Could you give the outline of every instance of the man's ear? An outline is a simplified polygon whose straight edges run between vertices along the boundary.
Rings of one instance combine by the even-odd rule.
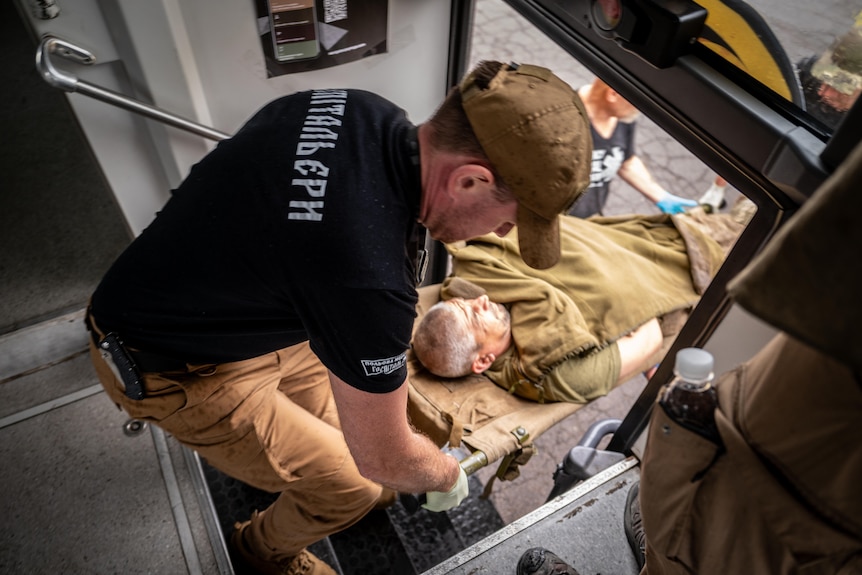
[[[486,370],[492,365],[496,358],[496,355],[492,353],[487,353],[489,354],[480,355],[475,358],[472,364],[472,369],[473,373],[480,374]]]
[[[473,192],[479,191],[483,189],[493,189],[495,185],[493,173],[487,168],[480,164],[470,163],[472,164],[464,164],[454,169],[450,176],[451,189],[455,189],[459,193],[464,191]]]

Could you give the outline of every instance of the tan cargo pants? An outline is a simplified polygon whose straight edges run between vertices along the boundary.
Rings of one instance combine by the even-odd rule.
[[[862,574],[862,384],[844,365],[781,333],[750,361],[721,377],[717,383],[720,405],[715,418],[726,450],[721,453],[716,445],[677,425],[659,408],[653,409],[641,475],[640,502],[646,541],[646,563],[641,575],[678,574]]]
[[[273,504],[254,518],[247,532],[247,541],[256,555],[265,560],[274,561],[290,557],[310,544],[354,524],[372,508],[381,496],[381,487],[363,478],[358,471],[342,435],[326,369],[305,343],[245,361],[214,365],[190,365],[187,372],[144,374],[145,399],[138,401],[125,397],[123,384],[116,379],[95,345],[90,342],[91,360],[109,397],[132,417],[155,424],[198,453],[217,469],[256,488],[280,494]]]

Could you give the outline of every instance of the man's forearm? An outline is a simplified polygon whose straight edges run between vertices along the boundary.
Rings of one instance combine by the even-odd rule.
[[[627,183],[653,203],[657,202],[660,198],[664,189],[653,177],[640,158],[636,156],[633,156],[622,165],[617,174]]]
[[[404,493],[421,493],[431,491],[447,491],[458,481],[459,465],[455,458],[441,452],[439,448],[425,436],[413,430],[413,437],[400,452],[390,453],[375,465],[369,465],[367,469],[359,468],[363,475],[394,490]]]
[[[345,439],[360,473],[367,478],[401,492],[416,493],[431,491],[448,491],[459,478],[459,463],[452,457],[444,454],[430,439],[413,429],[407,420],[407,382],[393,392],[377,394],[362,391],[349,385],[330,372],[330,379]]]
[[[661,348],[663,338],[660,325],[657,318],[654,318],[624,337],[617,340],[620,356],[621,365],[618,383],[622,383],[648,368],[653,357]]]

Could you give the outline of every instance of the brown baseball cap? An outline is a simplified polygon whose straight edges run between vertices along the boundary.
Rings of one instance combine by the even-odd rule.
[[[502,67],[484,90],[478,86],[472,72],[461,83],[462,104],[473,130],[488,158],[518,199],[517,223],[521,256],[530,267],[543,270],[559,262],[560,246],[558,215],[568,210],[589,184],[592,148],[589,120],[577,92],[546,68],[523,64],[509,64]]]

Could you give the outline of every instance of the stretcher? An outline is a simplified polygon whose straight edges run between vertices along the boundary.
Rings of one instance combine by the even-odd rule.
[[[447,443],[452,447],[464,446],[471,454],[461,462],[468,475],[483,467],[499,462],[496,477],[504,480],[517,478],[519,466],[527,462],[534,451],[533,440],[556,424],[576,412],[584,405],[564,402],[542,404],[521,398],[496,385],[487,376],[475,374],[458,378],[443,378],[433,375],[424,368],[411,352],[408,356],[409,384],[408,411],[413,425],[426,434],[441,447]],[[416,326],[432,305],[439,301],[441,284],[419,287]]]
[[[533,440],[553,426],[580,409],[584,404],[566,402],[540,403],[520,397],[497,385],[486,376],[475,374],[459,378],[442,378],[429,373],[412,354],[408,352],[409,388],[408,409],[413,425],[424,432],[439,445],[459,446],[463,443],[471,454],[462,465],[468,473],[501,459],[497,477],[507,479],[517,477],[517,466],[526,463],[533,451]],[[688,211],[685,215],[674,216],[674,225],[687,246],[693,285],[697,293],[704,293],[713,278],[717,250],[727,254],[754,213],[755,204],[741,197],[727,214],[710,215],[701,209]],[[645,371],[656,365],[666,356],[689,317],[690,310],[677,310],[660,317],[660,324],[664,340],[659,350],[641,365],[639,371]],[[442,283],[419,287],[419,298],[414,329],[421,321],[428,309],[440,300]],[[705,237],[711,239],[714,250],[697,239]]]

